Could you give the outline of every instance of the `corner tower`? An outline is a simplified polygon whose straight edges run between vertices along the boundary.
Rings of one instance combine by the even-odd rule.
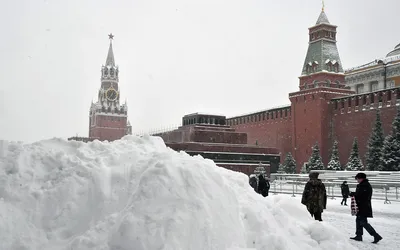
[[[345,87],[345,77],[338,50],[336,44],[337,26],[330,24],[323,7],[315,25],[309,28],[309,42],[308,49],[303,66],[301,75],[299,78],[299,91],[288,94],[291,101],[292,119],[292,153],[298,163],[298,170],[307,162],[312,152],[311,148],[315,143],[319,144],[324,164],[328,164],[330,146],[334,138],[332,124],[332,114],[329,103],[332,98],[350,95],[354,92]]]
[[[104,140],[112,141],[120,139],[127,134],[131,134],[131,130],[127,115],[127,103],[121,104],[120,101],[119,74],[119,69],[115,62],[112,44],[112,41],[114,37],[111,33],[109,36],[110,42],[106,62],[101,68],[101,85],[98,94],[98,98],[97,102],[91,104],[89,119],[89,137],[103,141]]]

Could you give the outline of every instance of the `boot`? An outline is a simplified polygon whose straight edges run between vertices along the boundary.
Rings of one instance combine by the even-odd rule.
[[[379,241],[383,239],[378,233],[375,237],[374,235],[374,241],[371,243],[376,244],[379,242]]]
[[[350,238],[352,240],[358,241],[362,241],[362,236],[358,236]]]

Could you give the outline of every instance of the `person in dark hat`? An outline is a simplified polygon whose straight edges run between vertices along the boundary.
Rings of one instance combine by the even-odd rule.
[[[309,174],[309,180],[306,184],[303,193],[301,203],[306,206],[308,211],[315,220],[322,221],[322,213],[325,208],[326,210],[327,198],[326,190],[325,186],[319,178],[318,180],[319,172],[313,172]]]
[[[358,183],[357,187],[355,192],[351,192],[350,196],[354,197],[358,207],[358,211],[356,217],[356,236],[349,239],[357,241],[362,241],[363,231],[364,227],[370,235],[374,237],[374,241],[372,243],[376,244],[383,239],[368,222],[367,218],[372,218],[373,216],[371,201],[373,190],[367,178],[365,173],[358,173],[355,177]]]
[[[342,198],[341,205],[343,205],[347,206],[347,199],[349,196],[350,192],[349,187],[347,183],[347,181],[344,181],[341,185],[341,191],[343,199]]]

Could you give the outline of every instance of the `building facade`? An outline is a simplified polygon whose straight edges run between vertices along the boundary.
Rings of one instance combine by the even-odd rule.
[[[227,124],[233,127],[239,132],[247,133],[248,143],[278,148],[282,155],[281,160],[290,151],[296,160],[298,171],[307,163],[312,151],[312,145],[319,144],[323,161],[327,165],[334,140],[339,141],[339,152],[341,164],[346,164],[349,156],[354,137],[358,137],[361,157],[364,158],[366,151],[366,145],[374,124],[377,110],[381,110],[384,129],[386,134],[390,131],[390,127],[396,111],[396,107],[400,104],[400,92],[398,87],[397,68],[399,64],[397,56],[400,50],[398,45],[385,59],[363,68],[357,68],[344,72],[336,44],[337,32],[337,26],[331,25],[323,9],[315,25],[309,28],[309,45],[299,81],[299,91],[289,94],[290,104],[276,108],[234,117],[227,119]],[[358,77],[372,82],[372,78],[360,76],[366,72],[371,75],[375,75],[378,87],[370,88],[357,93],[357,87],[360,83],[354,80]],[[365,80],[364,84],[371,86],[373,85]]]
[[[84,142],[96,140],[105,141],[112,141],[120,139],[124,136],[132,133],[131,125],[128,120],[128,113],[127,115],[128,108],[126,102],[122,104],[120,99],[119,78],[119,68],[115,62],[112,44],[113,36],[111,33],[109,36],[110,42],[106,62],[101,68],[101,79],[100,77],[101,84],[98,93],[98,98],[96,102],[92,102],[89,113],[89,137],[72,137],[67,140],[73,140],[84,141]]]
[[[200,155],[205,158],[213,160],[218,166],[249,175],[254,173],[255,169],[260,166],[264,167],[267,175],[277,172],[280,160],[280,154],[278,149],[262,146],[248,144],[247,135],[245,132],[238,132],[233,127],[226,125],[226,116],[198,113],[193,114],[185,115],[182,119],[182,126],[175,130],[153,135],[162,137],[167,146],[177,151],[184,151],[190,155]]]
[[[377,91],[379,90],[395,88],[400,86],[400,44],[398,44],[393,51],[389,52],[386,57],[372,61],[366,64],[346,70],[346,77],[345,75],[346,84],[351,87],[352,90],[359,94]]]

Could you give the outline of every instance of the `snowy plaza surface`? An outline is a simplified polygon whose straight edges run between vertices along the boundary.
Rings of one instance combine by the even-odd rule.
[[[30,144],[0,141],[0,250],[11,250],[39,249],[44,250],[70,249],[123,250],[150,250],[154,249],[177,250],[267,249],[271,250],[318,249],[330,250],[375,249],[399,249],[400,203],[384,204],[382,200],[373,201],[375,218],[370,221],[385,239],[377,245],[370,244],[372,237],[365,235],[365,242],[350,242],[349,238],[355,232],[355,218],[351,216],[349,207],[340,206],[340,200],[328,200],[328,208],[323,214],[324,223],[315,222],[300,203],[300,198],[285,194],[263,197],[255,193],[248,185],[248,176],[218,167],[210,160],[206,160],[198,156],[192,157],[183,152],[178,153],[166,147],[161,138],[128,136],[112,143],[98,141],[86,143],[53,139]]]

